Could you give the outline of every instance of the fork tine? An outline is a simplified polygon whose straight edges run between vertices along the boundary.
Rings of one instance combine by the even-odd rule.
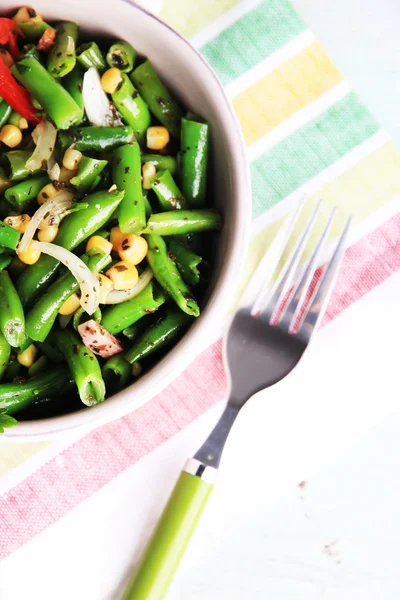
[[[321,250],[324,245],[329,232],[337,209],[334,207],[326,224],[315,246],[314,250],[310,259],[304,267],[303,273],[297,286],[294,286],[287,300],[285,307],[280,316],[278,322],[281,326],[289,330],[295,323],[300,312],[316,270]]]
[[[268,248],[261,259],[247,287],[242,299],[242,305],[254,305],[250,313],[253,315],[258,313],[258,309],[254,310],[258,306],[265,304],[265,297],[270,290],[270,283],[288,240],[292,234],[293,230],[307,198],[306,194],[303,194],[298,202],[295,211],[289,210],[282,225],[279,229]],[[260,287],[260,280],[262,284]]]
[[[255,311],[253,306],[252,314],[257,314],[267,309],[271,306],[270,312],[272,317],[273,312],[278,308],[282,300],[285,296],[292,285],[293,277],[296,271],[302,254],[313,226],[316,220],[322,201],[320,200],[317,204],[310,219],[309,220],[306,227],[302,233],[283,269],[283,271],[275,283],[267,300],[263,297],[263,304],[260,303],[259,311]],[[289,240],[290,235],[287,239]]]
[[[324,314],[328,302],[336,280],[344,253],[346,240],[353,216],[350,216],[345,225],[331,257],[320,280],[317,283],[314,290],[307,309],[300,321],[298,329],[298,334],[308,342],[320,319]]]

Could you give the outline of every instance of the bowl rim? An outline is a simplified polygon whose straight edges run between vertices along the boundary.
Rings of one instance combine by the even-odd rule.
[[[232,237],[229,258],[216,282],[217,290],[212,291],[202,316],[161,361],[139,380],[101,403],[86,410],[64,415],[42,419],[20,422],[15,428],[7,429],[1,438],[0,442],[15,441],[25,442],[56,438],[79,431],[82,435],[100,426],[113,421],[136,410],[156,396],[181,374],[202,351],[211,345],[214,340],[205,332],[206,328],[213,332],[212,323],[224,317],[230,306],[232,297],[228,292],[234,291],[234,282],[239,280],[238,275],[242,269],[250,236],[251,220],[251,183],[250,172],[243,135],[236,115],[219,78],[209,63],[195,47],[182,35],[156,15],[130,0],[119,1],[141,12],[167,29],[184,43],[210,73],[224,103],[223,109],[228,115],[233,127],[233,142],[228,145],[234,167],[234,185],[238,199],[236,210],[237,216]],[[139,387],[139,399],[135,402],[126,395],[133,391],[133,386]],[[174,359],[180,351],[180,361]]]

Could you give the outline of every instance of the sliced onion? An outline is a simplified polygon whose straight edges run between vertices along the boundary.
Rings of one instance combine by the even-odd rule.
[[[105,304],[118,304],[131,299],[136,296],[145,289],[152,279],[154,275],[151,269],[147,268],[140,276],[136,285],[131,288],[127,290],[111,290],[107,295]]]
[[[82,307],[89,315],[93,314],[99,305],[100,291],[99,281],[97,275],[92,273],[84,262],[78,257],[71,252],[62,247],[52,243],[42,242],[35,241],[32,242],[31,247],[48,255],[63,263],[70,271],[77,281],[80,287],[81,297],[80,303]]]
[[[55,160],[54,155],[55,157],[54,153],[53,153],[48,162],[48,170],[47,168],[48,175],[51,181],[58,181],[61,173],[61,169],[59,165]]]
[[[90,349],[93,353],[97,354],[104,358],[107,358],[121,352],[123,348],[118,339],[102,326],[93,319],[83,323],[78,326],[78,331],[85,346]]]
[[[35,150],[26,163],[27,169],[33,171],[41,168],[50,158],[54,150],[57,136],[57,129],[50,122],[45,120],[38,124],[32,133],[32,138],[36,146]]]
[[[122,124],[119,120],[115,118],[115,114],[107,96],[102,87],[98,71],[95,67],[91,67],[84,73],[82,88],[82,93],[85,111],[89,121],[94,125],[101,127],[108,127],[112,125]]]
[[[73,194],[68,191],[61,191],[60,193],[43,203],[34,214],[29,222],[27,227],[19,243],[17,250],[18,254],[25,252],[33,238],[38,228],[44,228],[50,225],[50,219],[56,222],[58,217],[72,207]]]

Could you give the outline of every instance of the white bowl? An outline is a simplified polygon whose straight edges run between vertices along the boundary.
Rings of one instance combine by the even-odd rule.
[[[167,25],[128,0],[65,0],[57,2],[53,0],[34,0],[33,7],[47,20],[73,20],[96,37],[99,33],[127,40],[141,53],[149,57],[160,75],[185,106],[206,118],[212,126],[212,154],[214,189],[214,202],[223,215],[224,225],[220,238],[216,267],[207,304],[199,318],[179,343],[152,369],[134,384],[95,407],[64,416],[20,423],[17,427],[7,430],[7,438],[24,440],[57,435],[77,427],[90,428],[115,419],[138,408],[157,394],[191,363],[194,357],[213,340],[231,301],[245,253],[251,215],[250,181],[243,140],[235,114],[216,75],[202,56],[182,37]],[[0,10],[3,15],[19,7],[15,1],[2,0]]]

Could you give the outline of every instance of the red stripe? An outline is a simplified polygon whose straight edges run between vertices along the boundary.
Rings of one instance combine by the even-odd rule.
[[[123,471],[182,429],[223,397],[226,389],[226,381],[221,360],[221,343],[218,342],[197,358],[189,369],[161,394],[151,402],[129,415],[102,427],[87,435],[36,471],[0,499],[0,558],[6,557],[56,521]],[[347,250],[336,287],[325,317],[325,322],[334,318],[350,305],[400,269],[400,213],[355,244]]]

